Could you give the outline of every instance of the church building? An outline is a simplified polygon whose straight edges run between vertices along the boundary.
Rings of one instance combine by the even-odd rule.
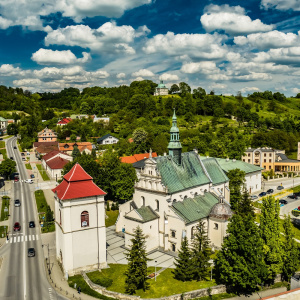
[[[77,274],[84,270],[88,270],[99,269],[107,266],[106,253],[106,237],[104,196],[107,194],[95,184],[92,177],[84,171],[84,170],[77,162],[70,171],[63,177],[63,181],[52,190],[55,194],[55,206],[56,256],[62,265],[64,271],[71,275]]]
[[[146,237],[146,252],[156,249],[176,252],[180,249],[182,238],[186,236],[191,243],[199,220],[204,220],[212,246],[220,247],[226,232],[228,219],[233,215],[229,205],[229,180],[215,158],[201,159],[196,151],[183,153],[177,125],[177,119],[174,111],[170,133],[169,154],[164,156],[152,157],[139,161],[133,164],[137,171],[138,181],[135,186],[135,191],[132,200],[122,204],[119,208],[119,215],[116,224],[116,231],[125,233],[125,248],[129,247],[135,228],[139,225]]]
[[[155,96],[169,95],[168,94],[168,89],[165,85],[161,79],[160,83],[156,88],[154,95]]]

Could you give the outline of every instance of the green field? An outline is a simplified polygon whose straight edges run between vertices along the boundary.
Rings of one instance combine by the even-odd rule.
[[[1,214],[0,221],[8,220],[9,216],[8,218],[10,207],[10,198],[7,196],[3,196],[2,199]],[[4,210],[6,206],[8,210],[9,211],[5,213]]]
[[[106,211],[106,215],[109,217],[105,219],[105,226],[108,227],[109,227],[115,224],[119,213],[119,211],[117,210],[113,211],[111,209],[110,211]]]
[[[42,165],[38,164],[36,164],[36,166],[40,173],[44,181],[46,181],[50,180],[50,179],[47,174]]]
[[[25,165],[26,169],[32,170],[32,167],[30,163],[26,163]]]
[[[5,148],[4,149],[0,149],[0,153],[3,155],[3,159],[6,159],[7,157],[7,152]]]
[[[0,148],[5,148],[5,142],[4,141],[0,141]]]

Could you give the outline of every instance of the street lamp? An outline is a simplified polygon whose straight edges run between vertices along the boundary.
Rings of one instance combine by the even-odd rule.
[[[155,260],[155,283],[156,281],[156,272],[157,260]]]
[[[212,272],[214,264],[214,262],[211,258],[208,262],[210,263],[211,267],[211,275],[210,279],[212,282]]]

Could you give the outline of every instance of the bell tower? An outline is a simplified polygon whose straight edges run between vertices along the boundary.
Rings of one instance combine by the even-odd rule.
[[[177,118],[175,113],[175,109],[174,108],[174,113],[172,119],[172,126],[170,130],[170,141],[168,147],[169,151],[169,155],[171,155],[176,163],[179,165],[181,165],[181,157],[182,147],[180,141],[179,133],[179,129],[177,126]]]

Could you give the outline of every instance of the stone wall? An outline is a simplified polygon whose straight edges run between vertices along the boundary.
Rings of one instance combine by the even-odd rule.
[[[192,291],[181,294],[172,295],[167,297],[147,299],[140,298],[139,296],[136,296],[119,293],[111,291],[109,291],[105,288],[93,283],[88,277],[84,271],[82,275],[85,280],[90,287],[97,292],[103,295],[121,300],[158,300],[156,299],[165,300],[185,300],[192,299],[200,297],[208,296],[208,289],[206,288]],[[211,287],[211,294],[213,295],[223,293],[227,292],[226,291],[226,287],[223,285],[218,285],[220,286],[215,286]]]

